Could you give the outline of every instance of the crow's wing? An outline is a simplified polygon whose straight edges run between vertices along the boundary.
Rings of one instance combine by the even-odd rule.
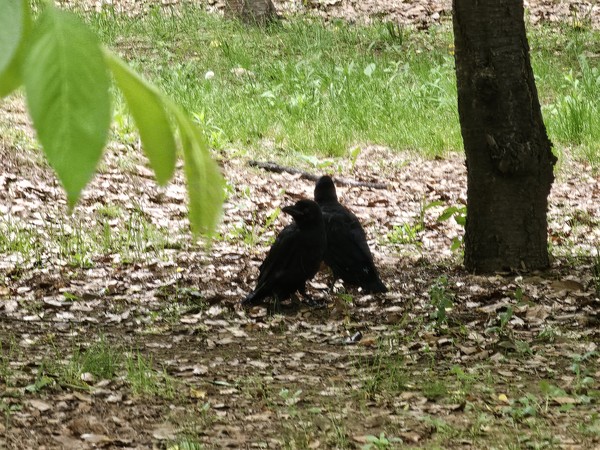
[[[300,241],[299,239],[301,231],[294,222],[284,228],[278,235],[275,241],[271,247],[265,259],[259,269],[259,276],[257,282],[257,287],[271,279],[275,279],[277,272],[286,269],[292,265],[292,261],[300,246]]]
[[[374,266],[373,259],[366,239],[366,235],[357,217],[350,211],[338,203],[339,207],[323,208],[325,224],[327,232],[327,249],[324,261],[331,267],[335,276],[341,278],[348,283],[362,285],[373,277],[377,277],[377,272]]]
[[[302,230],[294,223],[287,226],[280,232],[260,267],[256,290],[267,296],[277,294],[282,297],[288,296],[297,290],[302,288],[306,280],[313,277],[317,271],[325,248],[325,243],[321,235],[322,231],[316,229]]]
[[[275,294],[274,290],[281,291],[277,288],[279,284],[280,272],[279,268],[286,263],[287,257],[296,245],[297,236],[300,231],[294,223],[287,226],[279,233],[262,263],[259,268],[259,274],[255,289],[243,300],[242,304],[255,304],[265,298]]]

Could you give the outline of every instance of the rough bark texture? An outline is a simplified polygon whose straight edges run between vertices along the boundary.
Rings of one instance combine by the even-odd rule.
[[[263,25],[277,18],[276,11],[271,0],[226,0],[225,5],[225,12],[228,17],[235,17],[246,23],[253,24]]]
[[[453,17],[459,114],[467,161],[468,183],[468,202],[465,241],[465,267],[473,272],[489,272],[511,269],[539,269],[549,266],[547,243],[547,200],[553,180],[553,167],[556,160],[543,122],[531,64],[524,22],[523,0],[453,0]]]

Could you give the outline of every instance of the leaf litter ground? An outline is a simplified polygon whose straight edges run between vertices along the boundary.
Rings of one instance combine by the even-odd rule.
[[[414,25],[420,28],[426,28],[435,23],[451,19],[452,0],[307,0],[303,1],[291,0],[271,0],[278,14],[284,15],[297,14],[309,14],[329,20],[341,19],[362,22],[374,20],[389,20],[402,25]],[[600,25],[600,6],[593,1],[569,0],[524,0],[528,20],[533,24],[544,22],[556,23],[561,22],[583,23],[588,22],[596,28]],[[100,11],[105,8],[112,9],[116,12],[136,16],[156,8],[156,2],[149,0],[57,0],[58,4],[88,10]],[[207,11],[221,13],[225,10],[226,0],[189,0],[189,3],[205,5]],[[160,5],[165,9],[169,9],[176,5],[186,3],[186,0],[163,0]]]
[[[363,221],[389,294],[368,297],[339,285],[333,293],[325,270],[308,286],[311,294],[325,304],[322,309],[284,303],[277,312],[262,306],[243,311],[237,303],[253,286],[258,266],[274,236],[288,220],[274,211],[312,193],[313,183],[295,176],[252,169],[234,153],[219,155],[230,188],[219,237],[209,248],[192,240],[187,229],[184,185],[180,175],[167,188],[157,188],[136,146],[111,145],[97,177],[72,216],[65,216],[65,197],[37,152],[28,150],[31,131],[20,99],[3,102],[3,117],[19,137],[1,141],[0,199],[2,257],[0,261],[0,405],[5,419],[0,423],[0,445],[9,448],[166,448],[184,438],[214,448],[361,448],[375,438],[388,439],[390,447],[495,448],[596,448],[600,443],[598,408],[599,355],[598,275],[593,272],[598,236],[600,178],[579,162],[564,161],[550,197],[550,237],[555,260],[548,272],[474,277],[463,270],[450,246],[462,229],[452,220],[435,220],[446,207],[465,203],[465,167],[460,154],[439,161],[365,145],[357,160],[325,160],[331,170],[345,178],[388,183],[388,190],[339,187],[341,198]],[[80,362],[102,345],[117,361],[111,376],[99,376]],[[135,376],[132,362],[144,368]]]
[[[313,184],[295,176],[249,169],[244,153],[233,150],[219,155],[230,189],[219,237],[210,248],[193,241],[187,229],[185,190],[181,174],[166,188],[157,187],[136,145],[111,144],[100,172],[71,217],[65,215],[66,198],[37,150],[21,99],[2,102],[3,133],[0,142],[0,395],[0,448],[192,448],[195,442],[210,448],[361,448],[366,445],[393,448],[598,448],[600,444],[598,343],[599,339],[598,208],[600,180],[586,165],[564,158],[550,197],[549,233],[554,262],[544,273],[502,274],[484,277],[466,274],[451,247],[463,230],[454,220],[436,221],[446,207],[466,204],[464,157],[458,154],[436,161],[365,144],[357,160],[296,161],[303,169],[317,173],[329,170],[343,178],[389,184],[386,190],[339,187],[342,201],[356,212],[364,224],[389,294],[373,297],[339,285],[333,293],[325,270],[310,283],[309,292],[327,306],[317,309],[286,303],[277,311],[260,307],[242,311],[237,302],[252,288],[260,262],[277,232],[288,222],[276,209],[312,194]],[[385,13],[400,21],[428,23],[447,16],[450,2],[335,2],[303,2],[319,15],[349,18]],[[563,20],[573,16],[570,6],[593,9],[591,2],[530,2],[530,20]],[[114,2],[133,12],[145,3]],[[278,7],[293,7],[298,2],[277,2]],[[276,152],[266,144],[265,157]]]

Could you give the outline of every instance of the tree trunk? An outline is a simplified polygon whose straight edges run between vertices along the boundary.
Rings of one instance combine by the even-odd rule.
[[[225,5],[225,12],[226,16],[238,18],[239,19],[246,23],[253,24],[264,25],[269,22],[275,20],[277,16],[276,12],[271,0],[226,0]]]
[[[547,243],[547,200],[553,180],[553,167],[556,161],[543,121],[529,56],[529,49],[526,35],[522,0],[453,0],[453,19],[459,115],[467,162],[468,184],[468,201],[465,237],[465,265],[468,270],[480,273],[516,269],[540,269],[549,266]]]

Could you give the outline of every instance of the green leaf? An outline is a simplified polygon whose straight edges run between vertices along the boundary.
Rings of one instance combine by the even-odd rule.
[[[426,211],[435,207],[444,205],[444,202],[440,200],[436,200],[438,201],[433,201],[428,203],[423,206],[423,211]]]
[[[31,28],[31,17],[29,4],[29,0],[0,1],[0,97],[4,97],[18,87],[22,82],[20,70],[25,48],[26,40]]]
[[[437,219],[438,222],[442,222],[447,220],[452,217],[453,217],[457,224],[465,228],[466,222],[466,210],[467,212],[466,206],[450,206],[443,211]]]
[[[104,59],[96,36],[73,14],[47,6],[32,34],[31,45],[25,60],[24,77],[29,110],[40,141],[49,160],[66,190],[69,207],[74,205],[82,190],[93,175],[106,141],[111,118],[109,80]]]
[[[375,63],[371,63],[367,65],[364,70],[364,74],[368,77],[371,77],[376,68],[376,64]]]
[[[10,63],[18,49],[24,30],[24,12],[26,5],[24,0],[16,1],[12,0],[6,1],[0,1],[0,72],[5,70]]]
[[[437,219],[438,222],[442,222],[447,220],[459,211],[459,208],[455,206],[451,206],[451,207],[446,208],[440,215]]]
[[[21,75],[19,69],[19,64],[17,59],[14,59],[4,72],[0,73],[0,98],[6,96],[12,92],[19,87],[22,83]]]
[[[462,243],[462,242],[461,238],[455,237],[454,237],[452,241],[450,249],[452,250],[450,251],[455,251],[459,249],[461,247]]]
[[[47,386],[54,384],[54,380],[51,378],[45,375],[44,375],[40,377],[42,378],[37,379],[34,384],[29,385],[25,387],[25,390],[31,393],[36,393],[40,391]]]
[[[107,62],[119,87],[123,93],[126,101],[139,131],[144,150],[156,175],[157,181],[164,186],[171,178],[175,169],[177,149],[169,119],[160,93],[124,63],[120,58],[106,49],[104,53]]]
[[[224,181],[218,166],[210,156],[206,142],[200,130],[192,123],[190,119],[179,111],[177,118],[179,124],[184,156],[184,169],[188,186],[189,204],[189,216],[192,230],[195,234],[204,233],[210,236],[214,233],[219,219],[224,198]]]

